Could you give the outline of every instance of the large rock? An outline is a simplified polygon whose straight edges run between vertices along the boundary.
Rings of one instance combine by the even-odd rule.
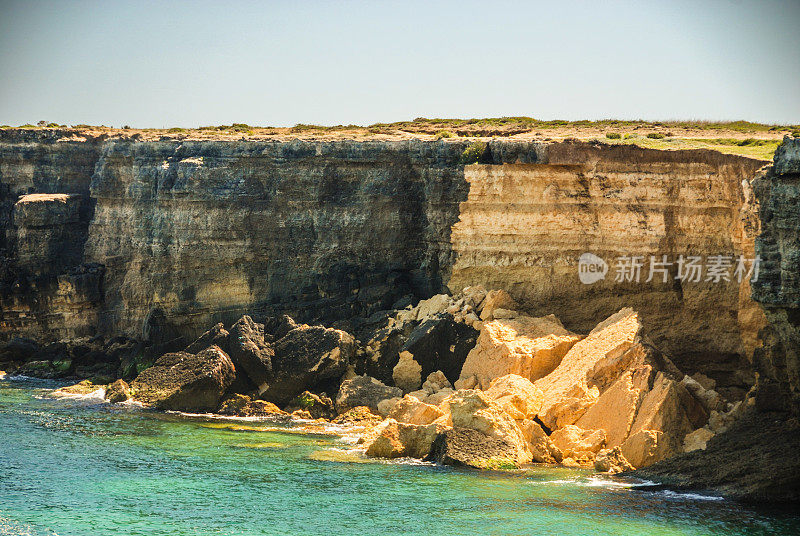
[[[396,387],[386,385],[374,378],[364,375],[342,382],[335,400],[336,408],[340,414],[356,407],[363,406],[370,408],[374,413],[378,413],[378,403],[384,400],[403,396],[402,390]]]
[[[112,403],[118,403],[123,402],[131,398],[132,393],[131,392],[130,387],[123,379],[118,379],[107,386],[105,394],[105,399]]]
[[[509,374],[493,380],[488,390],[485,391],[485,395],[504,406],[507,412],[513,414],[517,411],[522,419],[532,419],[536,417],[543,403],[543,393],[527,379],[515,374]]]
[[[324,383],[333,384],[347,371],[349,363],[355,352],[355,342],[352,336],[344,331],[316,326],[302,325],[291,330],[282,338],[273,344],[275,356],[272,360],[273,376],[266,389],[262,394],[262,398],[284,405],[305,390],[311,390],[315,387]]]
[[[494,320],[494,312],[498,309],[502,309],[516,311],[519,307],[513,298],[503,289],[489,291],[479,307],[481,320],[486,321]]]
[[[469,352],[460,373],[460,378],[477,377],[478,386],[486,390],[493,379],[509,374],[515,374],[534,381],[547,375],[557,367],[565,355],[581,337],[565,329],[555,317],[551,315],[546,317],[538,318],[519,316],[513,319],[496,320],[484,323],[475,347]]]
[[[183,350],[188,353],[197,353],[211,346],[216,346],[229,354],[228,341],[229,332],[224,327],[223,323],[218,323],[206,332],[205,332],[192,343]]]
[[[582,414],[579,409],[575,411],[570,410],[570,415],[576,420],[564,419],[565,408],[578,408],[589,409],[601,391],[597,385],[590,386],[587,378],[591,376],[596,365],[604,359],[612,360],[614,356],[621,355],[633,346],[642,329],[638,314],[631,309],[625,308],[603,321],[585,338],[576,343],[567,353],[553,372],[533,383],[542,390],[545,402],[539,416],[545,424],[552,429],[568,424],[574,424]]]
[[[649,383],[652,370],[650,366],[646,365],[638,369],[626,371],[618,378],[576,422],[577,427],[589,430],[600,429],[605,431],[608,445],[612,447],[619,445],[627,438],[637,414],[642,398],[649,388]]]
[[[296,411],[306,411],[314,419],[324,419],[329,420],[335,418],[337,415],[333,401],[329,397],[324,394],[318,394],[308,391],[304,391],[290,402],[285,409],[289,413]]]
[[[234,366],[228,355],[215,345],[196,354],[181,352],[166,354],[158,359],[153,366],[143,371],[132,383],[136,399],[165,410],[194,411],[212,411],[216,410],[225,392],[233,382],[235,377]]]
[[[280,410],[277,406],[270,402],[262,400],[253,400],[248,396],[239,394],[235,394],[223,402],[217,412],[223,415],[230,415],[246,417],[270,417],[282,420],[287,420],[289,416],[287,412]]]
[[[458,428],[451,428],[438,435],[432,447],[431,457],[440,464],[472,467],[480,469],[512,469],[517,467],[516,448],[502,439],[494,438],[474,429]]]
[[[448,400],[451,421],[454,428],[466,428],[478,431],[490,437],[503,441],[511,446],[514,452],[514,459],[517,464],[529,463],[532,459],[532,454],[528,442],[513,417],[508,414],[502,405],[489,398],[485,393],[475,390],[465,390],[454,393]]]
[[[276,355],[273,349],[265,340],[264,325],[255,323],[250,316],[244,315],[231,328],[228,338],[229,354],[237,370],[242,370],[256,387],[259,395],[263,393],[268,389],[268,383],[272,376],[272,361]]]
[[[585,430],[573,425],[569,425],[555,431],[549,436],[555,446],[560,449],[564,457],[576,457],[585,452],[597,453],[606,446],[607,441],[605,430]]]
[[[394,458],[405,457],[426,458],[430,453],[433,442],[440,433],[446,429],[440,424],[417,425],[397,422],[394,418],[388,418],[372,431],[376,436],[368,446],[366,454],[373,457]]]
[[[399,360],[393,371],[392,375],[395,385],[407,393],[415,390],[419,388],[422,382],[422,367],[414,358],[413,354],[407,351],[402,351],[399,355]]]
[[[418,425],[428,425],[444,415],[444,413],[439,407],[425,403],[415,397],[410,395],[406,395],[394,405],[388,414],[388,418],[392,418],[399,422]]]
[[[475,345],[478,335],[478,331],[463,323],[455,321],[452,314],[444,313],[425,320],[412,331],[400,351],[409,351],[422,368],[421,373],[423,379],[439,369],[451,383],[458,379],[468,355]]]

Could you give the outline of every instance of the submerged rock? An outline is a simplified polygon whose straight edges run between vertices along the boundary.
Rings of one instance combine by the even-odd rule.
[[[369,426],[374,425],[382,421],[383,417],[373,412],[369,407],[363,406],[358,406],[344,412],[331,421],[335,424],[362,425]]]
[[[286,417],[288,414],[280,409],[272,403],[264,400],[253,400],[246,395],[236,394],[224,401],[220,406],[218,413],[225,415],[239,416],[246,417],[253,416],[276,417]]]
[[[159,358],[153,366],[143,371],[132,383],[136,399],[162,409],[184,411],[213,411],[217,409],[224,394],[233,382],[235,377],[234,367],[229,357],[219,348],[214,346],[195,354],[184,352],[169,353]]]

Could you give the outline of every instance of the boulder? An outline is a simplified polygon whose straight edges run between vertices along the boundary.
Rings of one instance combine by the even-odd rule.
[[[640,468],[650,465],[680,452],[675,446],[671,438],[663,432],[656,430],[648,430],[640,429],[630,435],[620,447],[622,453],[629,462],[635,468]]]
[[[446,311],[451,302],[451,297],[445,294],[438,294],[426,300],[421,300],[414,309],[414,320],[424,321],[431,317],[432,317]]]
[[[331,421],[335,424],[369,426],[375,425],[382,421],[383,418],[378,414],[374,413],[369,407],[363,406],[358,406],[344,412]]]
[[[514,459],[517,464],[522,464],[530,462],[532,457],[528,442],[512,416],[505,411],[504,407],[490,398],[483,392],[475,390],[458,391],[449,397],[448,402],[450,417],[454,428],[466,428],[478,431],[490,437],[504,441],[514,449]]]
[[[484,394],[499,404],[515,409],[524,418],[532,419],[537,416],[543,402],[541,390],[536,387],[527,379],[515,374],[509,374],[493,380],[488,390]]]
[[[422,367],[414,359],[413,354],[407,351],[401,351],[399,355],[399,360],[397,364],[393,369],[392,375],[395,385],[401,389],[406,393],[413,391],[419,388],[422,382]]]
[[[446,430],[439,434],[432,445],[431,458],[439,463],[447,465],[464,466],[482,469],[513,469],[518,467],[515,447],[500,439],[492,437],[473,429],[454,428]]]
[[[215,345],[196,354],[184,352],[168,353],[159,358],[152,367],[144,370],[132,383],[136,398],[145,403],[162,409],[184,411],[211,411],[216,410],[224,394],[233,382],[235,377],[234,366],[228,355]]]
[[[359,406],[367,406],[373,413],[378,413],[378,403],[384,400],[403,396],[402,390],[397,387],[388,386],[376,379],[363,375],[344,381],[341,385],[335,401],[336,409],[340,414]]]
[[[364,358],[356,361],[356,372],[374,377],[385,383],[389,384],[393,382],[392,373],[399,360],[399,353],[416,325],[416,322],[402,323],[392,323],[374,332],[366,345]]]
[[[229,415],[247,417],[253,416],[266,417],[275,417],[284,419],[288,416],[287,412],[281,410],[274,404],[270,402],[262,400],[253,400],[246,395],[236,394],[224,401],[217,412],[223,415]]]
[[[330,384],[337,381],[347,370],[349,364],[355,353],[355,339],[344,331],[317,326],[302,325],[293,329],[273,344],[274,354],[272,361],[272,369],[273,375],[266,389],[262,394],[262,398],[281,404],[286,404],[305,390],[310,390],[324,383]]]
[[[620,472],[633,470],[632,466],[626,459],[619,446],[609,449],[603,449],[596,456],[594,464],[595,470],[599,472],[615,474]]]
[[[394,397],[389,399],[381,400],[377,405],[378,412],[381,416],[386,417],[390,414],[395,405],[402,399],[398,397]]]
[[[468,354],[459,375],[461,380],[475,375],[481,389],[487,389],[493,379],[509,374],[515,374],[534,381],[547,375],[557,367],[565,355],[580,338],[563,327],[556,317],[551,316],[536,318],[527,316],[484,322],[475,346]]]
[[[266,319],[264,326],[265,340],[268,342],[274,342],[284,337],[291,331],[301,326],[297,323],[289,316],[285,314],[275,317],[270,317]]]
[[[620,445],[627,438],[637,414],[643,394],[648,390],[652,369],[649,365],[645,365],[640,368],[624,372],[596,401],[575,423],[578,427],[589,430],[604,429],[609,447]]]
[[[543,463],[554,464],[562,461],[563,455],[560,449],[555,446],[551,439],[547,435],[539,423],[526,419],[517,424],[522,432],[523,437],[531,454],[531,461],[538,463]]]
[[[445,313],[434,316],[420,323],[409,335],[401,350],[410,352],[422,368],[420,375],[424,378],[436,371],[441,371],[450,383],[458,379],[468,355],[475,345],[478,335],[478,331],[463,323],[456,322],[453,315]]]
[[[462,295],[465,303],[472,308],[478,308],[485,298],[487,294],[486,289],[481,285],[465,287],[462,291]]]
[[[452,384],[447,378],[442,371],[438,370],[429,374],[422,386],[422,389],[432,394],[444,389],[452,388]]]
[[[436,438],[446,427],[439,424],[417,425],[399,422],[389,417],[379,425],[373,432],[376,436],[367,447],[366,455],[374,457],[393,458],[405,457],[424,458],[430,454],[432,444]]]
[[[683,452],[690,452],[696,450],[705,450],[708,442],[716,434],[709,429],[704,427],[705,428],[700,428],[686,435],[683,444]]]
[[[132,397],[130,386],[123,379],[118,379],[106,387],[105,399],[112,403],[119,403],[125,401]]]
[[[323,419],[330,420],[337,416],[333,401],[323,393],[319,395],[309,391],[305,391],[290,401],[285,410],[290,413],[298,410],[305,411],[314,419]]]
[[[520,308],[512,297],[503,289],[497,290],[489,291],[479,307],[481,320],[486,321],[494,320],[494,311],[497,309],[516,310]]]
[[[576,458],[580,456],[580,453],[586,452],[597,453],[605,447],[607,442],[605,430],[585,430],[573,425],[568,425],[555,431],[549,436],[554,445],[562,452],[564,457]]]
[[[552,429],[576,422],[565,417],[566,408],[589,408],[601,392],[597,385],[590,386],[587,379],[594,370],[596,377],[613,377],[613,374],[597,372],[594,367],[602,360],[606,359],[613,362],[615,356],[620,356],[627,350],[633,346],[642,328],[638,314],[629,308],[625,308],[603,321],[585,338],[574,344],[553,372],[533,383],[543,391],[545,401],[539,416],[546,426]],[[568,411],[572,416],[578,418],[582,415],[580,411]],[[609,365],[600,369],[607,371],[615,370],[615,366]],[[625,370],[624,366],[619,366],[618,370]]]
[[[270,344],[265,341],[264,326],[253,321],[251,317],[244,315],[231,327],[228,338],[229,354],[237,370],[242,370],[256,387],[259,395],[267,391],[268,383],[272,376],[273,361],[275,354]]]
[[[192,343],[184,349],[185,352],[195,354],[211,346],[217,346],[227,353],[229,353],[228,342],[229,332],[224,327],[223,323],[218,323],[199,337]]]
[[[422,402],[415,397],[406,394],[401,400],[394,405],[387,417],[394,419],[398,422],[419,425],[428,425],[445,414],[439,407]],[[380,403],[378,408],[380,411]]]
[[[105,385],[100,384],[96,384],[89,380],[83,380],[75,384],[59,388],[53,391],[53,395],[76,395],[83,396],[88,395],[106,387]]]

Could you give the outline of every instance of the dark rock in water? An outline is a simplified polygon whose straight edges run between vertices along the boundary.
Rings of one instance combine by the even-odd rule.
[[[332,400],[324,394],[318,395],[309,391],[304,391],[290,402],[284,410],[290,413],[299,410],[308,412],[312,419],[317,419],[321,418],[329,420],[335,418],[337,414]]]
[[[272,376],[272,363],[275,353],[271,345],[264,340],[264,325],[255,323],[249,316],[245,315],[236,322],[231,328],[228,340],[229,354],[237,370],[242,370],[256,387],[259,394],[263,393],[267,388],[267,383]]]
[[[282,419],[288,418],[288,414],[270,402],[262,400],[253,400],[246,395],[236,394],[224,401],[217,412],[224,415],[245,416],[278,417]]]
[[[415,361],[422,366],[421,378],[425,378],[430,374],[438,370],[442,371],[451,383],[458,380],[464,363],[469,352],[475,346],[479,332],[467,324],[455,322],[453,316],[447,313],[443,313],[425,321],[416,327],[400,350],[412,353]]]
[[[184,349],[185,352],[192,353],[197,353],[211,346],[217,346],[225,352],[229,352],[228,341],[229,332],[224,327],[223,323],[219,323],[204,333],[192,343]]]
[[[123,402],[131,398],[131,391],[129,386],[123,379],[118,379],[106,387],[105,399],[112,403],[116,403]]]
[[[455,428],[446,430],[438,435],[432,446],[430,458],[440,464],[472,467],[482,469],[512,469],[516,467],[514,448],[504,441],[490,437],[477,430],[461,428]]]
[[[159,358],[153,366],[143,371],[132,383],[136,398],[141,401],[155,406],[161,409],[185,411],[211,411],[216,410],[223,395],[233,382],[235,377],[234,367],[228,355],[217,347],[211,347],[196,354],[180,352],[166,354]]]
[[[403,393],[401,389],[397,387],[388,386],[374,378],[365,375],[353,378],[342,382],[336,398],[336,408],[339,413],[344,413],[356,407],[363,406],[367,407],[373,412],[378,413],[377,405],[382,400],[397,397],[402,397]]]
[[[262,398],[281,404],[286,404],[303,391],[326,382],[337,380],[345,373],[349,364],[355,353],[355,342],[352,336],[345,332],[320,326],[302,325],[290,331],[282,338],[273,344],[274,356],[272,360],[273,376],[267,388],[262,394]]]
[[[731,498],[752,502],[775,503],[800,501],[800,458],[796,455],[800,450],[800,424],[787,413],[762,413],[750,411],[727,430],[710,439],[705,450],[699,450],[673,457],[629,474],[643,478],[660,482],[673,489],[706,491],[720,493]]]

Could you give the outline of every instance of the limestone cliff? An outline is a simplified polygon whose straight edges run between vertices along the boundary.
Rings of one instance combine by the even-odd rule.
[[[478,284],[505,289],[535,316],[554,314],[571,330],[586,333],[602,318],[628,305],[639,311],[648,326],[655,326],[648,335],[686,371],[700,370],[742,393],[753,382],[746,359],[751,356],[764,320],[760,308],[750,298],[749,279],[733,277],[737,257],[754,258],[755,213],[750,205],[749,182],[763,162],[706,151],[661,152],[632,147],[609,147],[575,143],[547,145],[536,164],[476,165],[466,167],[464,176],[470,184],[469,196],[461,206],[459,221],[453,228],[452,241],[456,258],[449,284],[452,289]],[[730,281],[708,282],[704,272],[699,282],[676,280],[679,255],[707,257],[711,255],[731,255]],[[579,279],[578,257],[587,252],[601,257],[609,267],[605,279],[585,285]],[[624,256],[639,256],[644,262],[638,279],[618,281],[615,260]],[[662,262],[664,254],[672,264],[648,282],[650,257]]]
[[[620,255],[742,255],[751,258],[758,225],[747,182],[764,162],[707,151],[660,151],[578,142],[551,143],[507,140],[489,142],[478,164],[464,168],[461,158],[469,140],[419,141],[241,141],[88,137],[76,132],[7,130],[0,132],[0,219],[3,271],[0,283],[0,336],[52,340],[98,334],[164,341],[193,338],[219,320],[229,324],[244,313],[288,312],[303,321],[319,320],[350,330],[349,320],[387,309],[402,298],[414,300],[475,283],[506,290],[533,314],[557,314],[571,331],[587,332],[598,320],[626,305],[640,310],[648,325],[658,326],[650,336],[687,371],[703,370],[740,395],[753,381],[748,359],[764,321],[760,308],[750,298],[747,282],[678,284],[670,271],[669,282],[614,282],[613,259]],[[587,286],[578,281],[577,259],[585,251],[601,256],[611,265],[606,280]],[[68,194],[58,198],[20,196],[38,194]]]

